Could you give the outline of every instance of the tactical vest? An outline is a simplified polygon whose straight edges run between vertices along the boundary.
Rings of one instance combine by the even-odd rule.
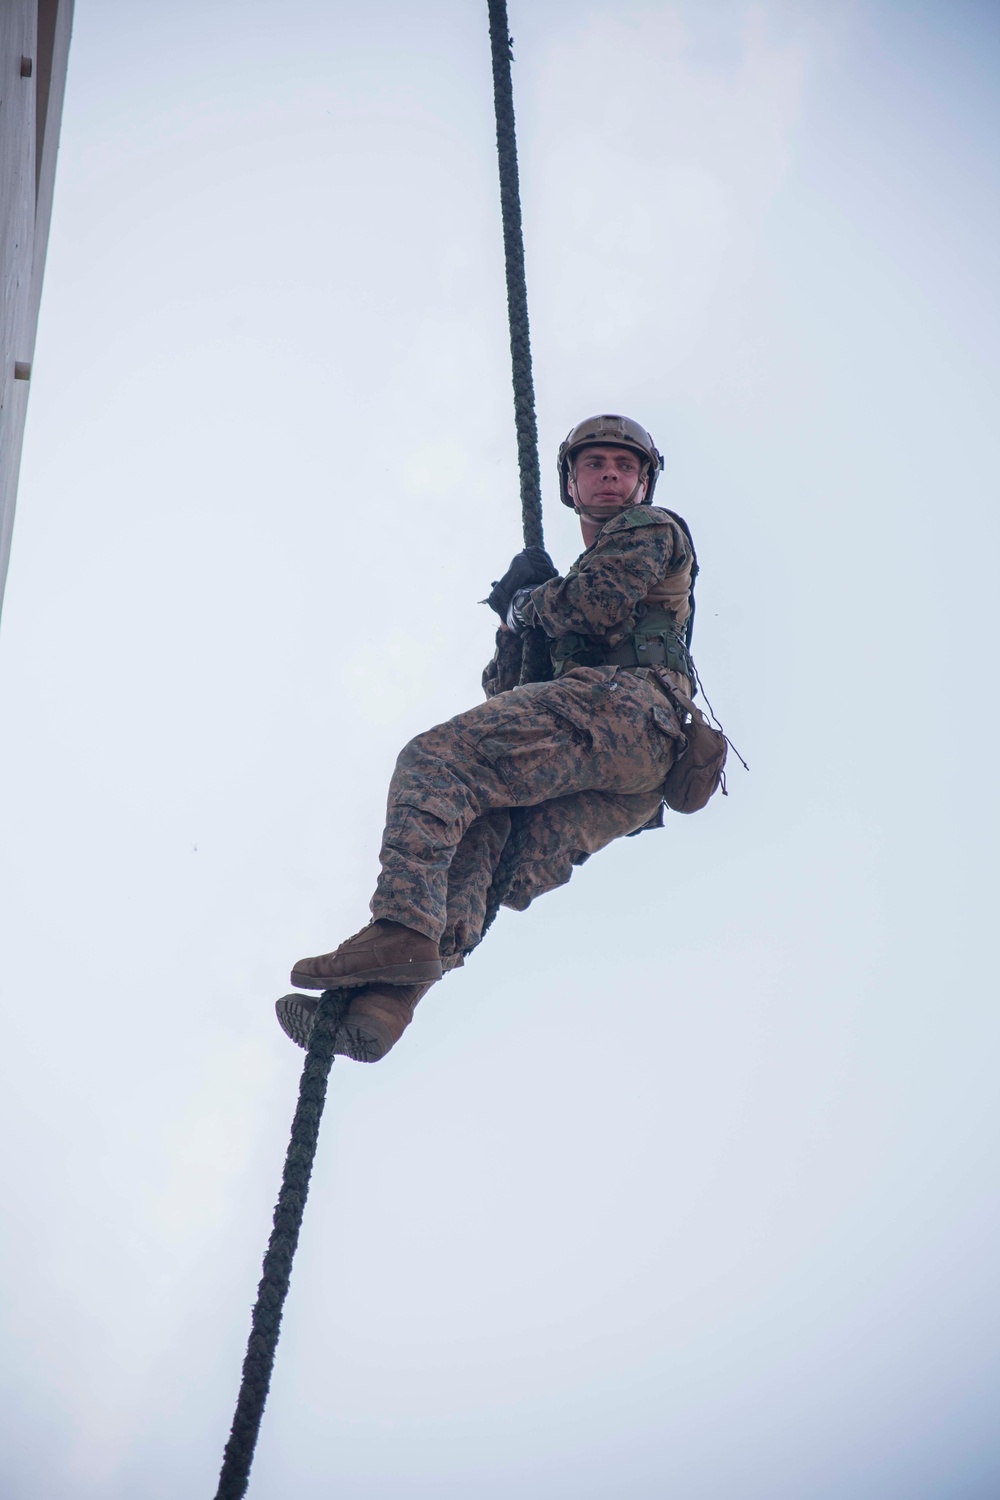
[[[555,678],[575,666],[616,665],[626,667],[665,667],[686,677],[693,688],[696,678],[690,648],[694,616],[694,582],[699,568],[689,528],[683,518],[671,511],[665,513],[678,525],[689,545],[690,555],[682,568],[658,581],[635,609],[631,618],[602,636],[590,636],[572,633],[549,642]],[[623,517],[627,526],[661,524],[649,509],[637,506]],[[581,558],[568,569],[567,578],[580,571]]]

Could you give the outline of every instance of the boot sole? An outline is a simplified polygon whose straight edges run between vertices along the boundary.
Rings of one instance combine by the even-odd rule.
[[[308,1048],[315,1020],[317,1003],[307,1004],[303,1003],[304,996],[286,995],[276,1002],[275,1009],[277,1018],[282,1029],[288,1037],[301,1047]]]
[[[393,984],[419,984],[436,982],[444,976],[440,960],[390,965],[346,975],[318,977],[293,969],[290,980],[300,988],[311,990],[324,990],[334,988],[351,988],[379,982]]]
[[[275,1009],[278,1022],[287,1036],[303,1049],[308,1050],[315,1022],[316,1005],[305,1003],[304,997],[290,994],[276,1001]],[[344,1056],[360,1062],[373,1062],[381,1059],[385,1051],[381,1042],[373,1035],[355,1025],[348,1024],[341,1027],[338,1032],[334,1051],[334,1056]]]

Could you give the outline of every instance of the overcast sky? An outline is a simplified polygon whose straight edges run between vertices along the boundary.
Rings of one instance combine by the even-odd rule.
[[[667,458],[660,498],[688,517],[702,561],[694,653],[715,708],[750,765],[705,812],[608,849],[526,914],[502,913],[484,948],[424,1001],[402,1044],[377,1068],[337,1062],[253,1480],[252,1500],[510,1500],[992,1500],[1000,1491],[995,888],[996,587],[1000,9],[968,0],[510,1],[548,547],[562,568],[580,551],[574,518],[557,504],[554,451],[569,426],[594,411],[626,411],[648,426]],[[520,542],[485,4],[79,0],[0,654],[4,1213],[1,1255],[3,1500],[169,1500],[214,1494],[302,1061],[272,1015],[294,959],[330,948],[365,922],[391,764],[410,735],[475,703],[493,632],[481,599]]]

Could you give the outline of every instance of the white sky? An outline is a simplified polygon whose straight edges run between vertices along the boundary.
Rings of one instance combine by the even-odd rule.
[[[597,409],[634,413],[668,455],[662,498],[689,518],[703,563],[695,653],[714,704],[752,768],[703,814],[610,849],[525,915],[503,913],[483,950],[425,1001],[402,1045],[376,1069],[338,1062],[250,1495],[501,1500],[986,1500],[1000,1490],[993,871],[998,334],[997,7],[971,3],[510,2],[549,549],[564,567],[580,548],[553,486],[555,445],[573,422]],[[292,960],[331,947],[365,920],[391,763],[409,735],[475,702],[492,628],[478,601],[520,543],[485,4],[131,4],[79,0],[0,660],[5,827],[0,868],[5,1233],[1,1245],[4,1500],[165,1500],[214,1493],[302,1059],[272,1018]]]

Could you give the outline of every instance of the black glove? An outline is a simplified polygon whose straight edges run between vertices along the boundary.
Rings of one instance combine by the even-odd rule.
[[[491,592],[485,602],[505,621],[514,594],[520,590],[541,584],[558,575],[558,572],[544,548],[536,545],[524,549],[514,557],[508,570],[499,581],[494,581]]]

